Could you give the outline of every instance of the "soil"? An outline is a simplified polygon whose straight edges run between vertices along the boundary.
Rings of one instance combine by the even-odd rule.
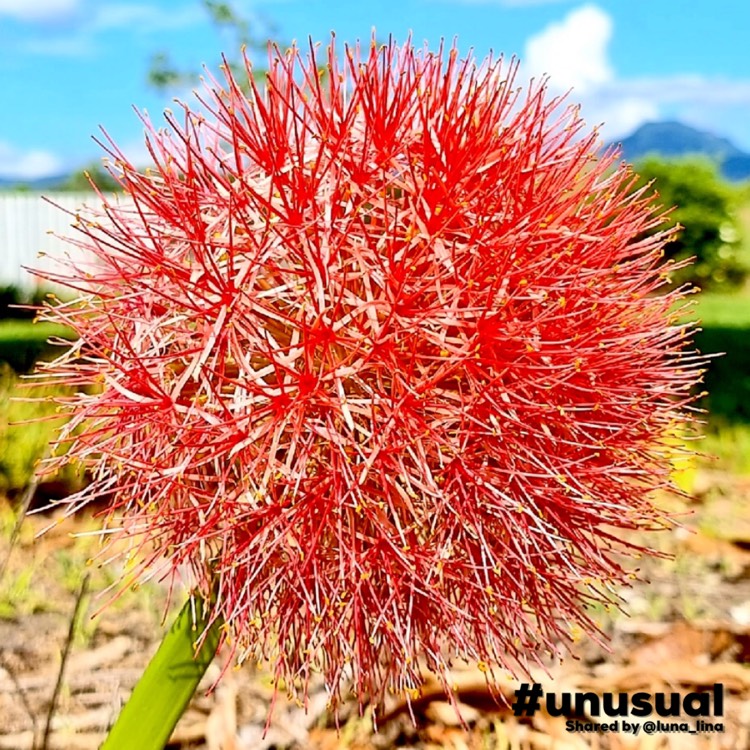
[[[622,731],[622,718],[615,733],[584,731],[596,719],[584,712],[553,716],[542,709],[529,718],[515,718],[507,703],[489,691],[484,673],[469,665],[454,672],[460,719],[437,685],[427,682],[421,697],[410,706],[395,698],[374,730],[371,715],[359,716],[355,706],[345,707],[338,731],[326,709],[326,696],[321,685],[312,690],[307,710],[279,696],[266,728],[273,693],[269,675],[249,667],[228,671],[215,690],[206,694],[224,664],[219,654],[169,743],[169,747],[217,750],[282,749],[438,748],[512,750],[750,750],[750,542],[750,479],[702,470],[695,482],[693,498],[683,509],[682,526],[658,535],[658,547],[672,557],[641,560],[644,580],[622,593],[623,611],[596,614],[609,640],[607,648],[585,638],[576,643],[574,656],[533,676],[549,692],[570,693],[702,692],[714,697],[714,684],[723,686],[723,716],[704,717],[714,730],[685,715],[660,721],[687,724],[692,731],[646,733],[645,719],[631,715],[625,720],[640,727],[637,737]],[[0,513],[0,566],[7,562],[0,586],[0,750],[39,750],[46,745],[49,749],[84,750],[98,748],[169,624],[173,611],[165,612],[166,590],[152,582],[109,603],[122,572],[122,563],[91,564],[94,537],[84,535],[96,527],[94,518],[59,519],[41,514],[25,518],[13,546],[14,511],[6,503]],[[52,712],[50,706],[67,642],[70,649]],[[501,689],[510,702],[518,683],[509,680]],[[80,593],[84,575],[88,575],[88,592]],[[40,537],[37,532],[52,523],[52,528]],[[569,731],[569,722],[577,722],[579,731]],[[79,599],[79,616],[71,623]]]

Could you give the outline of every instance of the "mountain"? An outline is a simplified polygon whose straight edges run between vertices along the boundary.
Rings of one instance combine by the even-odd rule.
[[[651,154],[669,158],[700,154],[717,162],[725,178],[732,180],[744,180],[750,178],[750,155],[737,147],[729,140],[675,121],[645,123],[633,133],[620,142],[624,159],[632,162]]]

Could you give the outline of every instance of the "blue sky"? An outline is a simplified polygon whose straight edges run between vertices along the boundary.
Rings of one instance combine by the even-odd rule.
[[[411,30],[415,41],[437,47],[441,37],[458,38],[459,49],[483,57],[491,50],[521,57],[523,78],[547,72],[557,90],[574,89],[570,99],[581,102],[583,115],[592,125],[604,122],[604,136],[616,140],[647,120],[677,119],[730,138],[750,152],[750,56],[746,52],[750,35],[750,1],[744,0],[681,1],[677,0],[371,0],[362,3],[355,0],[235,0],[234,6],[247,16],[272,21],[278,41],[327,40],[332,29],[343,42],[369,37],[374,26],[381,41],[391,35],[402,41]],[[156,122],[175,94],[162,95],[147,86],[147,74],[151,53],[167,50],[183,67],[198,68],[203,62],[214,67],[222,51],[231,52],[232,39],[211,26],[199,0],[164,0],[148,3],[137,0],[0,0],[0,90],[4,105],[0,125],[0,177],[36,178],[77,168],[100,158],[100,151],[91,138],[102,124],[131,158],[143,160],[142,127],[132,108],[147,109]]]

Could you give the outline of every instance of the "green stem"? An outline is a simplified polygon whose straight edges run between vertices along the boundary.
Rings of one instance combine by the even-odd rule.
[[[207,626],[205,601],[195,598],[194,610],[190,600],[185,604],[136,686],[100,750],[163,750],[216,652],[220,638],[221,621],[217,620],[212,623],[198,653],[195,649],[195,640]]]

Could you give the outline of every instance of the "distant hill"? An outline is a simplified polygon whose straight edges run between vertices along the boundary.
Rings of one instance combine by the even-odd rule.
[[[750,155],[737,147],[729,140],[675,121],[645,123],[629,136],[620,141],[624,158],[632,162],[651,154],[667,157],[678,157],[698,154],[706,156],[717,162],[723,175],[729,180],[744,180],[750,178]]]
[[[53,189],[65,183],[71,176],[70,174],[59,175],[29,180],[0,177],[0,189],[19,188],[27,189],[33,191],[40,190]]]

